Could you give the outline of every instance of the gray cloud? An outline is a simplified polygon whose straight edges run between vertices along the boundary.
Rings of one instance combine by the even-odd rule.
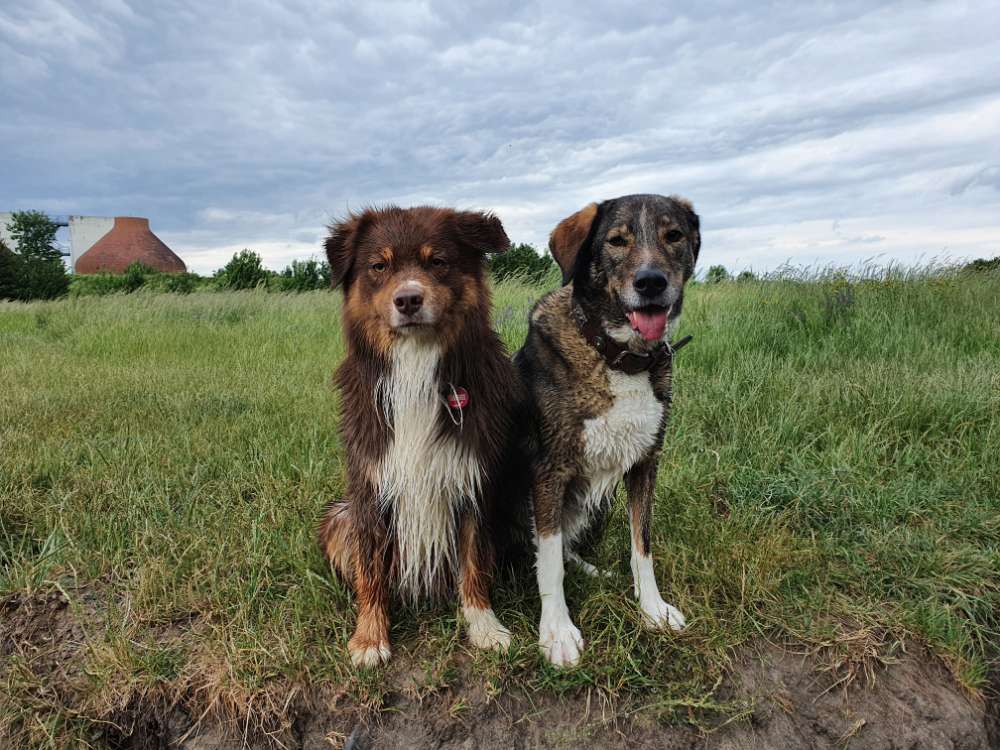
[[[349,209],[371,203],[438,203],[494,209],[514,239],[542,246],[556,221],[591,200],[637,191],[676,192],[694,199],[705,226],[704,262],[765,269],[784,263],[853,263],[873,257],[897,261],[1000,254],[1000,220],[995,209],[1000,157],[1000,39],[996,35],[1000,12],[995,3],[777,4],[698,3],[696,8],[655,3],[562,4],[370,2],[347,8],[310,3],[255,0],[224,9],[188,0],[139,5],[117,0],[83,3],[45,1],[0,9],[0,79],[6,101],[0,132],[4,168],[0,206],[76,213],[148,215],[157,231],[199,272],[217,268],[235,248],[255,247],[272,267],[318,252],[324,224]]]

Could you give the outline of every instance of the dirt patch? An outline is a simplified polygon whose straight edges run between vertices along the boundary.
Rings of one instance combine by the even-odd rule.
[[[830,747],[886,748],[943,748],[966,749],[995,747],[991,740],[984,702],[961,691],[940,661],[922,649],[892,659],[889,663],[876,666],[846,685],[841,674],[820,671],[812,656],[767,646],[758,656],[745,655],[730,674],[737,693],[756,699],[750,725],[733,730],[732,737],[720,736],[715,748]]]
[[[848,685],[840,682],[841,675],[820,671],[816,656],[795,653],[772,646],[755,649],[747,648],[732,670],[725,691],[733,706],[743,703],[749,707],[746,716],[720,726],[700,728],[660,723],[631,703],[604,704],[592,693],[568,697],[512,695],[488,702],[470,679],[460,691],[451,690],[418,703],[398,696],[372,725],[358,724],[352,735],[354,750],[390,748],[576,748],[580,746],[681,749],[746,750],[750,748],[952,748],[959,750],[997,748],[981,703],[960,691],[944,667],[927,653],[908,655],[873,670],[874,678],[857,678]],[[323,747],[314,738],[323,736],[324,726],[312,726],[302,747]]]
[[[760,644],[743,648],[717,695],[729,705],[747,707],[736,716],[694,725],[655,719],[655,713],[634,699],[611,704],[593,690],[562,696],[513,690],[498,697],[491,696],[469,662],[457,665],[458,678],[429,694],[413,683],[413,674],[400,659],[393,665],[393,688],[379,713],[368,713],[331,689],[300,691],[288,707],[287,718],[266,734],[236,722],[196,721],[197,714],[183,701],[169,705],[151,697],[130,699],[101,721],[93,720],[92,740],[97,747],[195,750],[280,747],[313,750],[346,747],[355,750],[407,747],[416,749],[629,747],[640,748],[731,750],[754,748],[945,748],[977,750],[1000,747],[996,701],[974,698],[961,691],[939,660],[920,650],[865,662],[863,670],[848,670],[816,653]],[[37,597],[12,597],[0,603],[0,685],[12,685],[16,669],[27,669],[39,679],[30,690],[0,696],[0,701],[13,700],[42,712],[60,709],[73,716],[84,676],[73,671],[85,647],[85,631],[78,619],[100,622],[95,606],[69,606],[59,593]]]
[[[92,597],[85,593],[79,599],[74,613],[66,599],[59,591],[33,596],[15,595],[0,601],[0,747],[4,747],[4,734],[12,728],[4,725],[16,714],[36,716],[57,714],[79,703],[87,677],[79,667],[80,655],[85,647],[86,635],[83,623],[100,627],[101,621],[98,609]],[[7,710],[6,704],[15,704],[21,710]]]

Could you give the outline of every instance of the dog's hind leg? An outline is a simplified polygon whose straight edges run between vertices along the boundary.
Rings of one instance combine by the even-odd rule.
[[[353,558],[353,578],[358,610],[357,625],[348,645],[352,661],[356,666],[371,667],[387,662],[391,655],[389,640],[389,589],[393,552],[391,548],[385,520],[378,511],[375,498],[370,495],[350,507],[349,515],[352,519],[352,530],[357,541],[356,553]]]
[[[586,561],[577,550],[581,550],[585,555],[595,551],[604,532],[610,503],[601,503],[598,510],[591,513],[591,517],[587,521],[586,529],[579,537],[571,542],[564,536],[564,556],[567,561],[577,566],[584,574],[594,578],[610,578],[614,574],[610,571],[601,569]]]
[[[318,529],[318,541],[324,555],[338,575],[349,584],[353,584],[354,572],[354,552],[355,536],[348,502],[334,499],[328,506]]]
[[[351,660],[356,666],[373,667],[389,660],[391,653],[388,635],[389,620],[388,609],[388,580],[390,565],[386,531],[383,520],[378,518],[376,502],[372,496],[358,496],[364,489],[356,493],[354,502],[336,500],[330,503],[320,524],[318,538],[321,549],[335,571],[354,588],[358,609],[356,629],[348,644]],[[362,518],[356,517],[360,511]]]
[[[462,515],[460,537],[460,593],[463,615],[467,623],[470,642],[477,648],[505,650],[510,646],[510,631],[500,623],[492,608],[490,595],[495,559],[493,545],[489,534],[482,526],[482,519],[475,513],[467,512]]]
[[[565,559],[578,567],[585,575],[596,578],[608,578],[613,576],[612,571],[603,570],[586,561],[578,554],[568,547],[564,547],[564,551]]]
[[[388,661],[391,655],[388,633],[389,624],[388,603],[388,594],[384,581],[377,572],[371,570],[364,564],[356,565],[355,586],[358,603],[358,615],[355,631],[348,643],[348,648],[353,665],[367,668],[377,666]]]

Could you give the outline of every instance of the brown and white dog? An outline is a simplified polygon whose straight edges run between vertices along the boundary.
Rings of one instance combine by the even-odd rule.
[[[429,207],[367,209],[331,227],[325,245],[334,287],[344,286],[343,325],[348,353],[335,378],[341,393],[341,434],[346,456],[346,497],[330,504],[319,531],[320,546],[333,566],[354,588],[358,607],[357,625],[348,647],[354,664],[374,666],[390,658],[388,605],[393,594],[408,600],[439,596],[457,584],[471,643],[480,648],[507,648],[511,636],[492,611],[490,593],[494,565],[493,524],[497,516],[498,482],[511,434],[512,405],[521,398],[517,374],[491,324],[491,301],[484,270],[484,254],[505,251],[510,243],[498,218],[487,214]]]
[[[576,562],[592,575],[596,570],[577,556],[573,545],[600,523],[620,481],[624,478],[628,493],[634,591],[646,623],[651,627],[681,629],[685,623],[682,613],[662,599],[656,583],[650,551],[651,512],[658,462],[670,403],[672,350],[668,338],[681,312],[684,285],[693,272],[700,245],[699,218],[686,200],[656,195],[633,195],[590,205],[561,222],[550,236],[550,250],[564,272],[564,287],[542,298],[532,311],[527,341],[515,358],[528,390],[528,447],[533,468],[532,502],[541,608],[539,643],[544,655],[556,666],[576,664],[584,642],[570,617],[563,590],[564,558]]]

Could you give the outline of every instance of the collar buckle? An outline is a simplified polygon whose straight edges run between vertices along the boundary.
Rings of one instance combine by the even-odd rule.
[[[640,372],[649,370],[658,358],[654,356],[654,353],[638,353],[627,350],[621,352],[612,360],[608,362],[610,368],[630,374],[637,374]]]

